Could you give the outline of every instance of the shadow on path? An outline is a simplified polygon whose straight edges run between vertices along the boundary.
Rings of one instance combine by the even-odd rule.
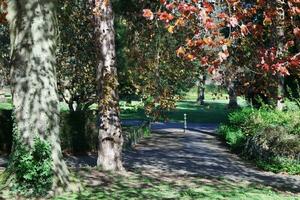
[[[167,173],[175,173],[179,175],[198,176],[203,176],[217,178],[221,177],[235,181],[247,181],[253,183],[257,183],[269,186],[283,191],[300,192],[300,176],[292,176],[275,174],[270,172],[265,172],[261,171],[250,164],[243,161],[229,151],[216,137],[211,131],[211,127],[207,126],[209,130],[204,131],[208,133],[198,132],[196,128],[192,128],[185,133],[181,129],[171,128],[167,128],[155,129],[159,133],[154,133],[150,139],[144,140],[138,145],[136,147],[134,151],[125,153],[125,163],[127,168],[132,169],[143,168],[141,169],[148,170],[161,171]]]

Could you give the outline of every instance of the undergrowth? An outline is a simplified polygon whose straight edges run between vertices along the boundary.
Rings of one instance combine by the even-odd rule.
[[[250,108],[245,108],[234,112],[229,115],[229,122],[220,126],[218,133],[227,143],[233,151],[238,153],[249,159],[253,160],[261,168],[265,170],[274,172],[276,173],[283,172],[291,174],[300,174],[300,113],[293,111],[285,111],[285,112],[273,110],[269,108],[256,109]]]

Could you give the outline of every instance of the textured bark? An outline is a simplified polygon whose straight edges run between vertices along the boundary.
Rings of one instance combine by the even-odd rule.
[[[285,0],[276,0],[276,9],[277,13],[276,20],[276,32],[277,52],[277,59],[279,59],[283,57],[285,52],[284,49],[285,28],[285,12],[284,8],[286,3],[285,4]],[[277,100],[277,109],[279,110],[283,110],[284,106],[284,76],[278,74],[278,81]]]
[[[204,105],[205,95],[205,87],[206,75],[199,75],[198,86],[197,91],[198,89],[198,92],[197,103],[201,105]]]
[[[122,151],[123,139],[120,120],[119,99],[117,89],[118,86],[117,75],[116,61],[115,44],[114,17],[110,0],[94,0],[96,1],[91,1],[94,14],[95,37],[98,57],[97,80],[98,84],[99,106],[99,144],[97,165],[102,167],[103,170],[118,171],[123,170],[122,160],[121,155]]]
[[[68,170],[62,156],[59,138],[59,118],[57,84],[55,66],[56,62],[55,58],[56,42],[55,17],[54,11],[55,7],[53,1],[43,0],[10,0],[8,3],[8,14],[7,18],[10,24],[11,52],[11,62],[12,66],[11,77],[14,110],[15,114],[15,123],[21,144],[27,146],[30,150],[34,144],[34,139],[38,137],[47,141],[51,144],[53,165],[54,179],[53,188],[58,185],[65,186],[68,184]]]

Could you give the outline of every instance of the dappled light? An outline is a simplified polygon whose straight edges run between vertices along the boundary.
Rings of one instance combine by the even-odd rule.
[[[51,199],[55,200],[124,199],[206,199],[210,200],[225,199],[264,200],[275,199],[300,200],[300,17],[300,0],[231,0],[221,1],[201,0],[183,1],[161,0],[91,0],[85,1],[63,0],[0,0],[0,199]]]

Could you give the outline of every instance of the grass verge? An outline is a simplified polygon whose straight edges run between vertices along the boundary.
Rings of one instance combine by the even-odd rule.
[[[243,199],[256,200],[299,200],[300,196],[295,194],[275,191],[271,188],[259,185],[232,182],[221,179],[210,179],[198,177],[169,177],[166,179],[162,176],[154,178],[148,175],[143,175],[140,173],[130,173],[125,176],[120,175],[104,174],[98,171],[92,170],[78,172],[77,176],[83,181],[85,186],[83,191],[79,193],[69,193],[55,198],[55,200],[90,199],[160,199],[203,199],[212,200],[216,199],[237,200]]]

